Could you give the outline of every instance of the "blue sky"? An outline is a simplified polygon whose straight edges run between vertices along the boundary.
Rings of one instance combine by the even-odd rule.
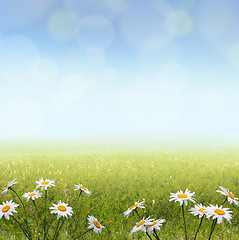
[[[0,138],[19,136],[66,137],[130,135],[137,134],[152,136],[221,136],[233,137],[239,134],[238,124],[239,120],[238,104],[239,100],[239,32],[238,27],[239,17],[237,13],[239,9],[238,0],[139,0],[135,1],[125,0],[18,0],[6,1],[0,0]]]

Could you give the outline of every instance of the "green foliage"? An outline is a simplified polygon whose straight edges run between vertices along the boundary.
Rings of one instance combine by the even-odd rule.
[[[213,204],[221,204],[225,198],[219,193],[215,193],[219,185],[230,189],[237,198],[239,194],[239,181],[238,177],[239,167],[239,151],[237,147],[203,147],[193,148],[160,146],[152,148],[148,148],[140,146],[129,147],[119,146],[85,145],[80,143],[56,144],[49,143],[49,145],[39,144],[39,147],[35,144],[18,146],[7,144],[0,146],[0,164],[2,171],[0,179],[0,188],[4,188],[8,181],[17,178],[18,184],[13,186],[21,197],[25,192],[33,191],[36,186],[35,182],[42,177],[55,180],[56,187],[48,188],[48,201],[47,205],[48,223],[51,227],[49,231],[53,235],[57,222],[55,214],[50,214],[49,207],[59,200],[65,203],[70,196],[69,206],[72,206],[79,193],[73,190],[75,184],[82,184],[92,192],[90,198],[84,193],[73,210],[74,214],[71,221],[66,220],[59,239],[70,239],[84,233],[88,228],[87,215],[94,215],[105,228],[100,236],[92,235],[91,231],[81,239],[147,239],[147,236],[137,232],[134,237],[129,235],[130,231],[139,219],[133,211],[127,220],[122,213],[136,201],[145,200],[145,209],[139,209],[139,213],[142,217],[163,218],[167,220],[158,234],[161,239],[184,239],[182,214],[178,203],[169,202],[170,192],[176,192],[188,188],[191,192],[195,192],[196,202],[206,205]],[[233,211],[233,217],[231,225],[225,221],[217,226],[213,235],[213,239],[239,239],[239,209],[227,202],[224,206]],[[24,237],[11,218],[6,225],[2,218],[0,222],[0,239],[20,239]],[[192,238],[199,224],[199,219],[189,213],[188,209],[194,205],[190,203],[185,209],[185,214],[188,230],[188,236]],[[204,220],[197,239],[207,239],[210,231],[211,220]],[[12,199],[15,203],[19,203],[18,199],[9,191],[6,195],[0,197],[0,202]],[[44,199],[37,199],[36,202],[39,209],[44,209]],[[34,224],[29,207],[33,205],[30,200],[26,205],[33,225]],[[23,222],[20,206],[15,216]]]

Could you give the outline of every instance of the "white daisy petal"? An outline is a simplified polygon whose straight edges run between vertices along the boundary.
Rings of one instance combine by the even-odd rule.
[[[102,226],[94,216],[88,216],[88,218],[87,218],[89,222],[89,226],[88,227],[89,229],[93,229],[93,232],[97,234],[100,233],[101,235],[102,231],[102,228],[104,228],[104,226]]]
[[[44,180],[42,177],[39,181],[36,181],[37,186],[36,189],[40,187],[41,187],[41,190],[45,189],[46,191],[48,187],[55,186],[55,180],[51,180],[47,179]]]
[[[13,212],[16,213],[18,212],[14,209],[19,206],[19,205],[13,202],[12,201],[11,199],[10,201],[6,201],[6,204],[4,201],[2,205],[0,205],[0,220],[4,215],[7,220],[9,220],[10,219],[9,215],[13,215]]]
[[[53,207],[48,208],[53,210],[49,213],[53,213],[57,214],[57,219],[61,218],[59,217],[64,217],[64,215],[67,219],[69,215],[71,217],[73,212],[71,207],[67,206],[69,205],[60,201],[58,201],[58,204],[53,204],[52,203]]]

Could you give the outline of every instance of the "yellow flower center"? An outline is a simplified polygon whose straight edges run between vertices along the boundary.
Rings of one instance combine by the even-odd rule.
[[[225,215],[225,212],[224,211],[220,209],[216,209],[215,212],[216,213],[219,215]]]
[[[27,196],[32,197],[36,195],[37,194],[33,193],[31,193]]]
[[[10,206],[6,205],[8,206],[4,206],[2,209],[2,212],[7,212],[10,208]]]
[[[47,181],[43,182],[41,182],[41,185],[46,185],[50,183]]]
[[[153,221],[153,223],[148,225],[148,227],[154,226],[157,222],[155,221]]]
[[[85,187],[81,186],[80,185],[80,189],[85,190],[87,190]]]
[[[205,208],[201,208],[197,211],[204,213],[208,213],[207,212]]]
[[[100,228],[100,226],[99,222],[95,221],[93,222],[96,227],[99,228]]]
[[[6,185],[5,190],[8,189],[8,185],[7,187]]]
[[[142,226],[145,222],[145,220],[140,221],[137,225],[137,227],[138,227]]]
[[[59,207],[58,205],[58,210],[60,211],[64,211],[62,212],[66,211],[66,207],[61,205]]]
[[[135,204],[128,209],[130,210],[138,206],[138,204]]]
[[[182,198],[187,198],[189,196],[186,194],[178,194],[177,197]]]
[[[233,199],[234,201],[234,197],[231,192],[228,192],[229,197]]]

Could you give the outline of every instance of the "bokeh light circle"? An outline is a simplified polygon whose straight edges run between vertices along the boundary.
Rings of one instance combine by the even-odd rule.
[[[105,49],[111,45],[114,39],[115,32],[112,24],[106,17],[99,15],[91,15],[84,18],[80,21],[76,36],[78,44],[83,47],[87,49],[97,47]]]
[[[181,64],[177,62],[172,62],[174,63],[169,63],[162,66],[160,69],[158,76],[158,80],[163,90],[170,92],[178,92],[184,89],[188,83],[189,81],[190,75],[187,69]]]
[[[75,36],[76,32],[79,22],[77,16],[75,16],[72,12],[66,11],[58,11],[54,13],[50,16],[50,17],[47,24],[47,28],[49,33],[54,39],[62,41],[67,41],[73,39]]]
[[[152,51],[160,49],[166,46],[170,42],[170,38],[169,34],[165,30],[164,25],[164,17],[161,15],[156,13],[151,9],[147,10],[147,9],[143,10],[139,8],[130,8],[126,13],[121,16],[120,21],[120,27],[121,33],[123,37],[128,43],[142,51]]]
[[[146,81],[146,83],[135,82],[131,84],[126,88],[122,97],[121,106],[123,114],[125,118],[131,125],[135,130],[139,130],[141,132],[154,133],[158,133],[167,129],[176,122],[180,114],[181,110],[181,99],[179,95],[162,92],[155,83],[150,83]]]
[[[16,98],[6,103],[6,104],[3,109],[2,122],[2,123],[4,127],[4,131],[6,132],[7,136],[32,136],[40,133],[41,130],[43,125],[44,119],[44,115],[40,105],[33,100],[32,99],[24,98]]]
[[[193,25],[193,22],[191,17],[187,12],[180,10],[178,11],[173,11],[169,13],[166,17],[165,22],[165,27],[168,33],[172,36],[184,36],[190,33],[192,29]]]
[[[0,43],[0,75],[4,80],[15,81],[20,81],[28,79],[30,75],[36,61],[39,57],[39,51],[37,45],[30,39],[20,35],[15,35],[3,39]]]

